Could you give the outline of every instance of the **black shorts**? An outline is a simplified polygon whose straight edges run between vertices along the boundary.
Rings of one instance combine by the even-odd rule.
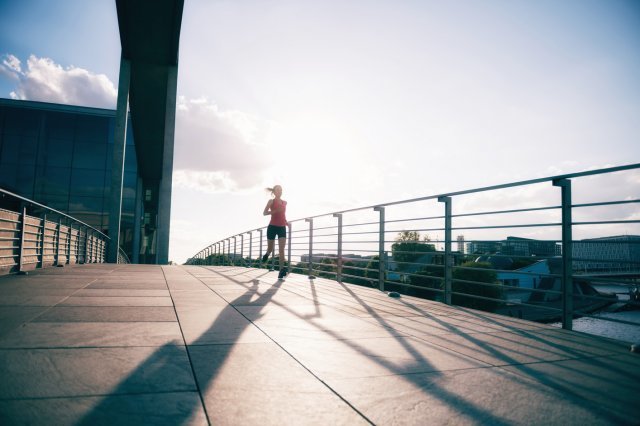
[[[282,226],[268,225],[267,230],[267,239],[270,240],[274,240],[277,238],[275,237],[282,238],[286,238],[286,227]]]

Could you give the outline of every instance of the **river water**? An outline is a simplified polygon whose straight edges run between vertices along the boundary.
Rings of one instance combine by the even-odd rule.
[[[614,339],[633,344],[640,344],[640,310],[634,310],[632,311],[608,312],[592,313],[598,318],[586,317],[579,318],[573,320],[573,330],[586,333]],[[595,286],[598,291],[616,293],[620,302],[628,301],[629,297],[627,292],[627,287],[615,286]],[[624,324],[608,321],[604,318],[614,319],[636,323],[638,325]],[[551,325],[561,327],[561,322],[551,324]]]
[[[604,312],[596,315],[601,318],[609,318],[633,322],[638,325],[622,324],[601,319],[589,317],[584,317],[573,320],[573,330],[586,333],[614,339],[633,344],[640,344],[640,311],[612,312]],[[561,323],[552,323],[553,326],[561,327]]]

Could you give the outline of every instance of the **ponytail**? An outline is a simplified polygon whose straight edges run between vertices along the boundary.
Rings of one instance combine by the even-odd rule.
[[[281,190],[281,186],[279,185],[274,185],[273,187],[269,187],[265,188],[265,192],[266,190],[271,195],[275,195],[275,193],[276,189],[280,188]]]

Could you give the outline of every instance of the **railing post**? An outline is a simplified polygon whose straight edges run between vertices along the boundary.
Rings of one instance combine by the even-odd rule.
[[[374,207],[374,211],[379,211],[379,266],[378,275],[379,287],[380,291],[384,291],[385,269],[385,208],[381,206],[377,206],[379,207]]]
[[[87,245],[88,255],[87,259],[87,263],[93,263],[93,249],[92,245],[93,243],[90,232],[89,228],[88,227],[86,231]]]
[[[447,305],[451,305],[452,293],[452,276],[453,262],[451,250],[452,246],[452,202],[451,197],[444,196],[438,198],[438,202],[443,202],[445,205],[445,245],[444,268],[444,301]]]
[[[562,227],[562,295],[563,299],[562,322],[562,327],[568,330],[572,330],[573,310],[573,288],[572,265],[573,252],[572,247],[572,205],[571,180],[567,179],[553,180],[553,186],[561,187],[561,205]]]
[[[337,282],[342,282],[342,266],[343,262],[342,257],[342,213],[336,213],[332,215],[338,219],[338,224],[337,247],[337,257],[336,274],[336,278]]]
[[[23,273],[24,255],[25,238],[26,230],[26,206],[23,206],[22,211],[20,218],[20,238],[18,258],[18,266],[17,273]]]
[[[249,267],[252,266],[252,231],[250,231],[248,232],[249,238]]]
[[[309,248],[308,253],[309,257],[308,262],[308,278],[311,279],[315,278],[312,273],[313,253],[313,218],[308,218],[304,220],[309,223]]]
[[[46,214],[43,214],[42,218],[40,219],[42,222],[42,232],[40,236],[39,234],[40,239],[39,244],[40,242],[40,256],[39,254],[40,262],[39,260],[40,265],[39,265],[41,269],[44,268],[44,253],[45,243],[46,221]],[[36,242],[36,257],[38,257],[38,242]],[[38,264],[36,264],[35,268],[37,269],[38,268]]]
[[[60,250],[61,240],[62,222],[62,218],[59,218],[57,226],[56,247],[56,263],[55,261],[56,266],[62,266],[60,262]]]
[[[73,223],[70,223],[68,227],[67,246],[67,263],[71,265],[71,242],[73,230]]]
[[[237,243],[237,241],[236,236],[231,237],[233,238],[233,259],[232,263],[235,267],[236,263]]]
[[[228,264],[230,267],[233,263],[232,264],[231,251],[231,239],[229,238],[226,239],[227,243],[227,254]]]
[[[241,244],[241,266],[245,265],[244,264],[244,234],[240,234]]]
[[[90,249],[91,247],[90,254],[91,263],[96,263],[96,243],[95,238],[93,234],[93,230],[90,233]]]
[[[78,231],[77,236],[75,242],[75,251],[76,263],[79,264],[80,262],[80,247],[81,229],[81,225],[78,226]]]
[[[83,259],[82,263],[87,265],[88,261],[88,242],[87,237],[88,231],[86,227],[84,227],[84,235],[81,235],[82,243],[83,255]]]
[[[290,272],[291,269],[291,258],[292,248],[291,244],[292,234],[292,225],[289,221],[288,226],[288,236],[287,247],[288,251],[287,258],[287,264]]]
[[[93,263],[93,239],[91,233],[89,229],[87,229],[87,237],[89,254],[88,263]]]
[[[263,251],[263,231],[264,230],[260,229],[258,230],[260,235],[259,256],[260,263],[259,264],[261,268],[262,266],[262,257],[264,252]]]

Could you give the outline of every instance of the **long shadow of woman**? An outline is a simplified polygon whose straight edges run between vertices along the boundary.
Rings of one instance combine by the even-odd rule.
[[[241,315],[235,306],[240,305],[258,307],[257,314],[267,305],[282,285],[282,281],[277,281],[269,290],[259,293],[257,280],[243,282],[226,276],[224,277],[244,287],[246,291],[223,308],[209,328],[196,341],[186,344],[168,343],[160,347],[134,370],[126,378],[83,417],[77,424],[87,426],[120,424],[153,425],[207,424],[205,405],[203,399],[203,392],[215,379],[240,337],[253,324]],[[194,369],[192,352],[194,347],[212,344],[210,336],[224,336],[224,344],[214,344],[215,356],[209,359],[215,359],[215,363],[209,363],[203,368]],[[86,399],[81,403],[90,404],[92,400]]]

